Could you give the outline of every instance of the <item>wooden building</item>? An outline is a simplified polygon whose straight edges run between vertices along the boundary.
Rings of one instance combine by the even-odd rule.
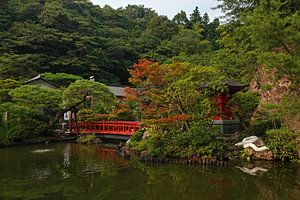
[[[220,130],[222,134],[231,134],[239,131],[240,126],[240,122],[238,118],[237,117],[233,115],[232,111],[230,109],[229,102],[232,96],[236,93],[244,89],[247,85],[239,83],[239,82],[232,80],[226,80],[226,82],[227,90],[224,92],[220,94],[215,95],[212,95],[213,109],[212,107],[213,113],[214,113],[212,117],[213,123],[214,125],[218,125],[220,126]],[[208,86],[208,82],[203,84],[199,87],[203,88],[207,88]]]

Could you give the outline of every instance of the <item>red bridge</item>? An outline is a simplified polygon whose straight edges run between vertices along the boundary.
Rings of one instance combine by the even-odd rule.
[[[141,124],[140,122],[124,121],[95,121],[91,122],[79,122],[78,121],[77,126],[75,122],[70,123],[70,134],[93,134],[106,135],[125,136],[129,137],[131,136],[140,128]]]

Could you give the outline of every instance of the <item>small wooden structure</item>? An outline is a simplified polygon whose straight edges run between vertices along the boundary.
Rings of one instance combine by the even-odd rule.
[[[124,99],[125,97],[125,87],[127,86],[113,85],[107,85],[107,86],[114,95],[120,100]]]
[[[239,82],[232,80],[225,80],[226,82],[227,90],[221,94],[213,95],[212,96],[213,107],[212,108],[213,112],[212,121],[213,119],[213,124],[216,125],[220,126],[220,132],[223,134],[231,134],[239,131],[240,125],[240,120],[235,117],[230,109],[229,102],[232,96],[236,93],[244,89],[247,85],[239,83]],[[200,86],[202,88],[207,88],[208,86],[208,81]]]
[[[60,88],[59,87],[59,86],[41,77],[41,75],[39,75],[31,79],[24,82],[23,85],[35,85],[47,88],[56,89]]]

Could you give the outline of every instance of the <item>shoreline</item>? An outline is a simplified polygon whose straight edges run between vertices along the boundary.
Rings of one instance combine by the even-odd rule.
[[[63,142],[72,141],[76,141],[77,137],[78,136],[60,136],[58,137],[50,136],[48,137],[42,137],[27,139],[23,140],[19,142],[15,142],[10,144],[0,144],[0,148],[4,148],[11,147],[27,145],[42,144],[56,143]]]

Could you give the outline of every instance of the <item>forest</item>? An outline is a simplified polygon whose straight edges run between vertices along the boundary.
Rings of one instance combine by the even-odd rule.
[[[197,7],[190,17],[182,10],[171,21],[165,16],[160,16],[153,10],[144,6],[130,5],[125,8],[115,10],[109,6],[99,7],[85,0],[74,1],[70,0],[49,1],[31,0],[10,0],[2,3],[0,16],[1,44],[1,56],[0,60],[1,79],[11,78],[19,80],[23,80],[44,72],[73,74],[88,77],[92,75],[99,81],[105,83],[111,83],[126,84],[129,75],[127,71],[138,59],[142,57],[164,62],[176,56],[182,55],[196,63],[207,64],[213,51],[218,49],[217,39],[219,35],[216,30],[220,26],[217,18],[211,22],[206,12],[202,15]],[[205,57],[204,61],[198,57]]]
[[[5,0],[0,2],[0,115],[2,119],[0,129],[0,143],[9,143],[26,138],[42,135],[57,122],[60,113],[69,109],[75,109],[81,119],[115,119],[140,120],[152,127],[147,132],[149,136],[146,140],[142,140],[143,130],[139,131],[129,144],[134,148],[141,151],[146,150],[151,154],[157,156],[188,157],[194,155],[219,155],[225,146],[221,141],[217,140],[218,132],[209,122],[212,114],[210,97],[212,93],[220,93],[226,91],[225,80],[233,79],[249,86],[244,91],[236,94],[230,103],[235,115],[241,120],[242,135],[258,135],[264,138],[277,159],[291,160],[297,157],[297,139],[300,128],[300,48],[300,2],[293,0],[219,0],[219,7],[224,13],[222,19],[212,19],[197,6],[191,14],[181,10],[172,19],[157,14],[155,10],[139,5],[129,5],[124,8],[114,9],[108,5],[101,7],[93,4],[88,0]],[[21,84],[25,81],[39,74],[44,78],[61,86],[59,91]],[[138,90],[127,89],[125,102],[118,102],[104,84],[130,85]],[[209,80],[207,89],[199,92],[199,86]],[[96,82],[86,81],[93,75]],[[87,98],[93,96],[92,102]]]

